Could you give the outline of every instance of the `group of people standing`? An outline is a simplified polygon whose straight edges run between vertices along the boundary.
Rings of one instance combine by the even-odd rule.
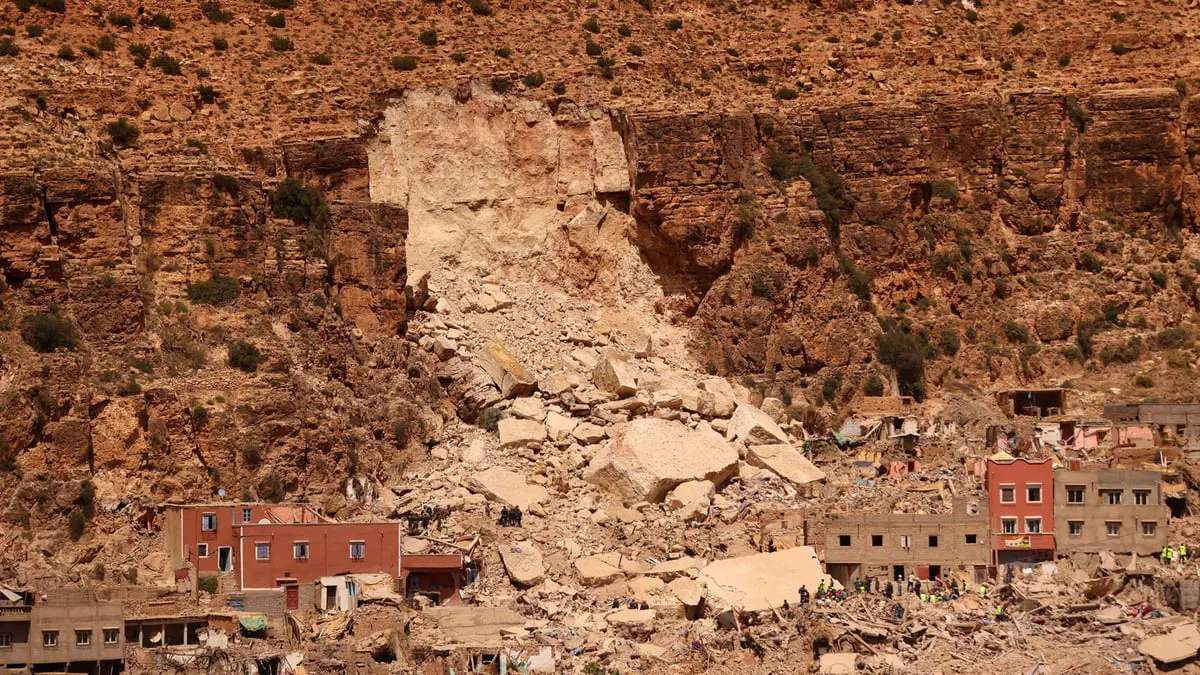
[[[1175,546],[1164,546],[1160,553],[1160,560],[1163,566],[1174,566],[1181,567],[1186,562],[1189,552],[1186,544],[1182,544]]]
[[[973,588],[969,580],[952,578],[948,584],[940,576],[930,580],[919,580],[914,575],[905,580],[889,581],[882,584],[875,578],[870,581],[856,580],[852,584],[855,591],[861,594],[879,594],[890,600],[906,593],[918,596],[921,601],[937,602],[956,599],[973,592],[982,597],[986,596],[988,590],[986,584],[976,584]],[[836,588],[822,580],[818,586],[815,598],[817,602],[843,601],[848,597],[844,589]],[[801,605],[808,605],[812,597],[805,584],[799,590]]]

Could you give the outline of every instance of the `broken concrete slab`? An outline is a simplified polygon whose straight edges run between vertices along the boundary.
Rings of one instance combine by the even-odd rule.
[[[445,644],[463,644],[475,646],[494,645],[500,647],[503,635],[519,635],[524,633],[525,617],[511,610],[498,607],[472,606],[444,606],[425,609],[423,614],[434,619],[441,633],[440,638]]]
[[[737,611],[748,612],[762,611],[781,607],[785,599],[793,605],[799,601],[798,590],[802,584],[811,590],[817,588],[822,581],[833,583],[832,578],[825,574],[813,548],[808,545],[780,551],[712,561],[700,571],[698,581],[705,586],[710,605],[718,609],[730,608]]]
[[[669,490],[682,483],[692,480],[707,480],[718,485],[728,479],[737,468],[738,452],[713,431],[701,429],[691,430],[679,422],[650,418],[639,418],[625,425],[593,459],[585,473],[585,479],[621,496],[628,503],[643,501],[656,502],[662,500]]]
[[[1138,652],[1161,663],[1168,664],[1180,662],[1195,657],[1200,649],[1200,632],[1195,623],[1189,623],[1178,627],[1169,634],[1152,637],[1142,641],[1138,646]]]
[[[480,352],[478,359],[480,365],[496,384],[504,398],[510,398],[530,395],[535,389],[537,382],[524,366],[502,345],[495,341],[489,341]]]
[[[513,583],[520,588],[529,588],[542,582],[545,578],[545,566],[540,552],[529,540],[511,545],[500,545],[500,554],[506,570]]]
[[[622,397],[633,395],[637,389],[637,371],[625,355],[615,350],[609,349],[602,354],[593,369],[592,376],[594,385],[599,389]]]
[[[546,429],[541,423],[530,419],[504,418],[498,422],[498,430],[501,447],[521,447],[542,442],[546,437]]]
[[[784,479],[796,485],[801,485],[825,479],[827,475],[789,444],[773,444],[771,445],[753,445],[748,448],[746,454],[746,461],[753,466],[768,469]]]
[[[530,506],[547,501],[549,497],[548,491],[542,486],[529,484],[523,476],[498,466],[494,466],[484,471],[473,475],[468,482],[468,486],[472,491],[483,495],[492,501],[507,505],[519,507],[527,511]]]
[[[603,585],[622,578],[623,574],[619,568],[597,556],[580,558],[573,562],[575,570],[581,581],[584,585],[593,586]]]
[[[744,404],[738,406],[731,417],[725,440],[731,441],[736,439],[748,445],[783,444],[789,443],[789,439],[786,434],[770,416],[754,406]]]

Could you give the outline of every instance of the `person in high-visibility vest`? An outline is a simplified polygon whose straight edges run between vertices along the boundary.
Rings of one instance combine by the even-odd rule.
[[[1180,544],[1179,548],[1180,558],[1181,561],[1186,562],[1187,554],[1188,554],[1186,544]]]
[[[994,610],[995,618],[998,622],[1003,619],[1004,612],[1004,608],[1002,604],[997,604]]]
[[[1170,559],[1168,551],[1168,547],[1164,545],[1160,553],[1160,561],[1163,566],[1168,566]]]
[[[981,584],[980,584],[978,588],[978,595],[981,597],[985,596],[987,591],[986,586],[987,585]]]

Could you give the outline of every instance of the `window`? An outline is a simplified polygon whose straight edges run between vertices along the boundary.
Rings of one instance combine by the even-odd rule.
[[[932,548],[934,547],[938,547],[938,535],[928,535],[928,546]]]
[[[1148,537],[1155,537],[1157,530],[1157,522],[1152,521],[1141,522],[1143,536]]]
[[[1075,537],[1082,536],[1084,521],[1068,521],[1068,535]]]
[[[350,558],[353,560],[361,560],[365,558],[365,542],[359,541],[350,542]],[[841,535],[838,539],[842,542],[841,545],[846,546],[850,545],[850,535]]]
[[[0,648],[11,648],[11,633],[3,632],[5,633],[0,633]]]
[[[1025,532],[1031,534],[1041,533],[1041,529],[1042,519],[1039,517],[1027,517],[1025,520]]]
[[[1070,504],[1085,504],[1085,487],[1078,485],[1069,485],[1066,487],[1067,503]]]
[[[851,546],[852,539],[851,535],[838,535],[839,546],[844,547]],[[354,545],[352,542],[351,547],[351,557],[354,558]]]
[[[217,527],[217,517],[215,513],[206,513],[201,516],[202,531],[215,531]]]
[[[911,540],[909,535],[900,535],[900,546],[904,548],[911,548]]]
[[[969,545],[976,544],[978,543],[978,539],[976,534],[965,534],[965,543]]]
[[[871,545],[874,547],[883,547],[883,535],[871,535]]]
[[[242,508],[242,522],[247,523],[251,522],[253,517],[251,508]]]
[[[1042,503],[1042,486],[1039,484],[1031,484],[1026,486],[1027,495],[1026,499],[1027,503]]]
[[[270,560],[270,544],[265,542],[259,542],[255,544],[255,554],[257,560]]]
[[[1017,534],[1017,518],[1002,518],[1002,534]]]
[[[1103,503],[1110,505],[1119,505],[1121,502],[1121,498],[1122,490],[1101,490],[1101,496]]]
[[[1110,537],[1116,537],[1120,535],[1121,527],[1121,523],[1118,521],[1108,521],[1106,524],[1106,534]]]
[[[1150,490],[1136,490],[1133,492],[1136,505],[1148,505],[1149,503]]]
[[[104,644],[108,645],[117,644],[119,641],[120,629],[114,628],[105,628],[103,631]]]
[[[43,631],[43,647],[58,647],[58,638],[59,632],[55,630],[56,631]]]
[[[307,560],[309,557],[309,543],[305,540],[300,542],[294,542],[293,546],[294,550],[294,559],[299,560]]]
[[[76,646],[90,646],[91,642],[91,636],[92,634],[90,630],[76,630],[75,632]]]
[[[209,555],[209,547],[207,543],[198,543],[197,546],[197,553],[200,558],[207,558]]]
[[[1015,485],[1002,485],[1000,488],[1000,502],[1006,504],[1013,504],[1016,502],[1015,495]]]

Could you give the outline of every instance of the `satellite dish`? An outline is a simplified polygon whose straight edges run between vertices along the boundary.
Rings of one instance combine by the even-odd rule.
[[[224,488],[219,488],[217,492],[217,495],[222,498],[226,496],[226,492]]]

